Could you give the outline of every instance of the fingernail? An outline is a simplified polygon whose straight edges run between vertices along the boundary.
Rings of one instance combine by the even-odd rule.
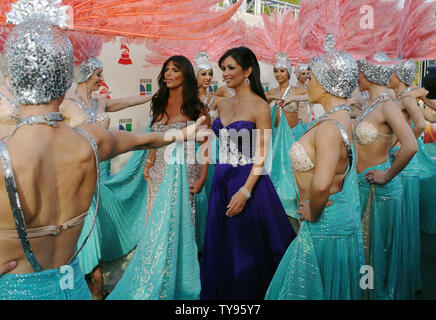
[[[9,267],[13,267],[12,268],[16,266],[16,261],[12,261],[12,263],[11,261],[9,265],[11,266]]]

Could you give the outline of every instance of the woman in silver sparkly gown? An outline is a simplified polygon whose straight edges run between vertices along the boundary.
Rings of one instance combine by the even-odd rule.
[[[173,300],[184,299],[198,299],[200,291],[200,277],[195,234],[195,195],[201,191],[207,177],[208,163],[201,161],[201,166],[195,156],[195,144],[177,145],[176,149],[154,150],[149,153],[144,170],[144,177],[147,181],[147,197],[146,222],[142,237],[123,276],[107,299],[123,300],[128,299],[150,300],[167,299]],[[150,127],[151,132],[161,132],[173,129],[181,129],[186,127],[188,122],[195,120],[202,114],[208,116],[208,112],[199,99],[197,82],[192,64],[184,56],[172,56],[165,62],[158,79],[160,90],[153,96],[151,105],[152,121]],[[210,118],[204,122],[210,127]]]

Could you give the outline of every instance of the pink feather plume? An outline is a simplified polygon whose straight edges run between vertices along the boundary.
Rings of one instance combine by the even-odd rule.
[[[293,16],[293,10],[285,9],[282,14],[278,11],[274,11],[271,16],[264,14],[262,15],[263,25],[259,25],[249,28],[247,45],[256,55],[258,59],[274,64],[276,54],[280,51],[285,52],[293,64],[307,60],[300,50],[298,39],[298,22]]]
[[[211,36],[210,38],[204,40],[190,41],[183,40],[175,41],[167,41],[163,40],[153,41],[148,41],[146,45],[150,52],[145,58],[147,63],[153,65],[162,65],[170,56],[177,55],[182,55],[187,57],[192,63],[197,52],[204,51],[208,53],[210,57],[210,61],[217,62],[224,52],[233,47],[245,45],[246,27],[245,22],[239,19],[237,20],[232,20],[214,29],[212,33],[222,33],[222,35],[218,37]]]
[[[391,28],[394,17],[385,14],[397,8],[397,1],[383,2],[379,0],[327,0],[321,2],[317,0],[303,0],[300,7],[299,20],[299,35],[300,45],[303,51],[310,56],[314,56],[322,54],[325,35],[331,33],[335,36],[336,44],[336,49],[348,52],[357,59],[369,56],[378,51],[386,45],[389,40],[384,43],[379,41],[385,39],[383,35]],[[365,14],[364,5],[367,8],[372,8],[373,28],[366,28]]]

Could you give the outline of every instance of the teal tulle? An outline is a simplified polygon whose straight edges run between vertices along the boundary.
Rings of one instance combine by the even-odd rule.
[[[5,274],[0,277],[0,300],[91,300],[92,297],[78,263],[77,258],[70,266],[71,270],[65,271],[61,274],[59,269],[52,269],[34,273],[26,274]],[[61,283],[66,286],[61,288]]]
[[[101,262],[109,262],[119,259],[134,249],[140,238],[144,228],[147,198],[147,183],[144,179],[143,172],[148,154],[148,150],[134,152],[127,162],[117,174],[109,175],[108,171],[109,161],[100,163],[101,176],[100,191],[100,200],[96,223],[90,237],[81,251],[78,255],[81,269],[84,274],[89,274]],[[88,212],[81,235],[78,241],[78,247],[82,244],[91,227],[95,212],[96,195],[95,194],[91,206]],[[148,124],[146,132],[151,130]]]
[[[415,155],[404,169],[399,173],[403,189],[403,213],[405,220],[406,234],[409,239],[406,254],[409,258],[408,260],[410,264],[410,272],[413,276],[413,283],[416,292],[422,289],[421,267],[420,263],[421,259],[421,243],[419,210],[420,202],[420,182],[419,178],[420,174],[420,166],[417,155]],[[401,148],[395,146],[391,151],[391,155]]]
[[[419,146],[417,155],[420,166],[420,220],[421,230],[430,234],[436,234],[436,198],[434,195],[436,188],[436,143],[430,143],[424,144],[420,138],[418,141]]]
[[[329,201],[333,201],[333,205],[324,210],[320,219],[316,222],[303,222],[297,237],[290,245],[282,259],[267,292],[265,299],[270,300],[330,300],[361,299],[361,290],[359,284],[360,278],[359,243],[358,234],[356,227],[355,216],[347,199],[345,191],[329,196]]]
[[[162,183],[159,188],[158,194],[141,238],[129,264],[123,276],[107,299],[112,300],[137,299],[145,300],[170,299],[174,300],[181,299],[199,299],[200,287],[200,276],[194,227],[191,215],[192,210],[189,199],[189,185],[187,167],[183,163],[184,150],[183,143],[177,143],[173,156],[176,161],[167,165]]]
[[[383,163],[367,169],[359,174],[360,199],[362,212],[363,235],[365,242],[365,263],[374,269],[374,289],[368,290],[369,299],[383,300],[404,299],[410,299],[414,297],[413,277],[410,273],[410,265],[407,254],[408,244],[409,239],[407,234],[406,221],[402,208],[403,200],[403,190],[400,177],[396,176],[389,182],[384,185],[370,184],[364,179],[365,173],[371,170],[379,170],[384,171],[390,167],[390,160]]]
[[[296,212],[298,207],[293,179],[292,165],[289,155],[289,151],[294,141],[293,135],[286,118],[282,113],[278,126],[273,134],[272,141],[272,148],[269,154],[266,167],[270,169],[269,174],[272,181],[287,215],[296,219],[300,218]]]

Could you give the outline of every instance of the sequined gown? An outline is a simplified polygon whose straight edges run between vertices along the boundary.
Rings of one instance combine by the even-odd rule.
[[[295,236],[276,191],[268,175],[261,175],[253,188],[251,197],[246,203],[242,213],[230,218],[225,215],[231,197],[243,186],[251,171],[254,150],[240,142],[229,133],[233,129],[237,132],[249,137],[251,141],[245,141],[248,145],[254,138],[255,123],[247,121],[235,121],[224,128],[219,117],[212,124],[213,131],[220,139],[219,161],[216,166],[211,193],[205,233],[201,270],[201,299],[262,299],[284,252]]]
[[[356,202],[349,199],[357,198],[357,175],[355,171],[355,160],[353,165],[348,168],[342,190],[329,196],[329,201],[334,202],[331,206],[324,209],[319,220],[315,222],[303,221],[297,238],[292,242],[284,255],[265,296],[265,300],[337,300],[362,299],[359,283],[360,276],[359,271],[362,264],[363,246]],[[299,168],[306,165],[308,157],[302,145],[297,142],[292,147],[291,152],[295,168],[301,171],[306,171],[309,169]],[[355,159],[355,152],[352,148],[353,159]]]
[[[161,300],[198,299],[200,291],[200,276],[197,255],[198,251],[195,238],[195,228],[194,223],[195,211],[194,198],[189,192],[189,181],[198,180],[200,173],[199,164],[183,164],[184,155],[191,147],[185,145],[189,143],[177,143],[157,150],[155,163],[150,171],[151,185],[148,192],[150,201],[147,206],[147,220],[140,240],[129,264],[121,279],[107,299],[112,300]],[[166,125],[157,122],[152,126],[152,130],[163,132],[171,128],[183,129],[187,123],[178,122]],[[166,164],[165,154],[172,156],[172,160]],[[171,152],[168,148],[175,148]],[[188,152],[187,160],[191,156]]]

